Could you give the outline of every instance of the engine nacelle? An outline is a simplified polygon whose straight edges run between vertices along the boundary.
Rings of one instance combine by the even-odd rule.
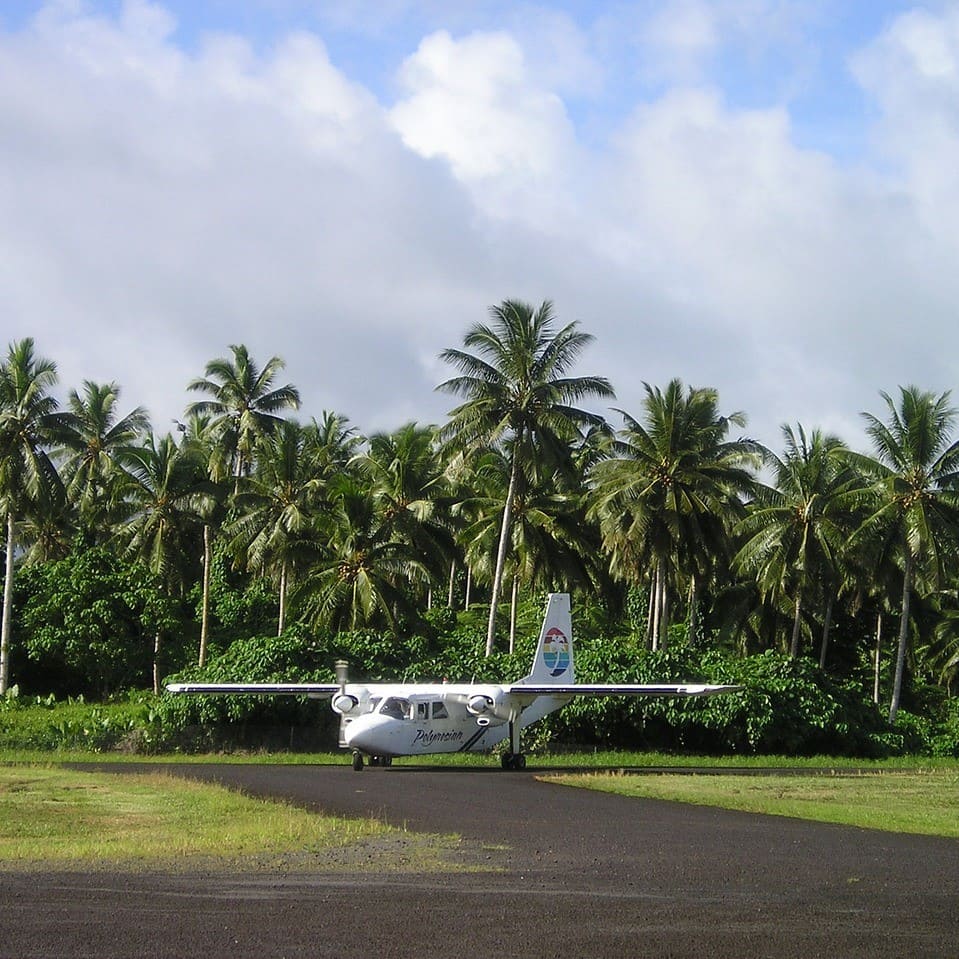
[[[510,708],[505,696],[501,690],[488,693],[475,693],[468,698],[466,706],[468,712],[472,715],[476,716],[480,725],[489,725],[493,720],[506,721],[510,719]]]
[[[362,701],[369,696],[359,696],[344,692],[340,692],[333,696],[331,702],[331,706],[334,711],[342,716],[355,715],[362,712]]]

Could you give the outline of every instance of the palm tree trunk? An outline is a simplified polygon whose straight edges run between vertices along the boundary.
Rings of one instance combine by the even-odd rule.
[[[11,510],[7,516],[6,552],[2,620],[2,627],[0,627],[0,695],[6,694],[9,683],[9,649],[11,632],[14,572],[15,528],[15,520]]]
[[[799,648],[801,624],[801,602],[802,596],[801,590],[797,592],[794,609],[794,618],[791,638],[790,651],[790,657],[795,659],[798,656]]]
[[[907,547],[905,563],[902,600],[902,607],[893,690],[889,710],[889,722],[894,724],[900,705],[901,692],[908,635],[912,578],[913,574],[913,556]]]
[[[651,597],[652,617],[651,640],[651,647],[652,651],[657,651],[659,647],[660,625],[661,606],[660,589],[662,573],[660,563],[656,564]]]
[[[668,644],[669,615],[668,596],[668,592],[665,571],[661,569],[659,576],[659,602],[660,606],[659,623],[659,633],[660,633],[658,646],[660,650],[665,650]]]
[[[644,644],[646,648],[651,648],[653,640],[654,604],[655,584],[655,574],[651,573],[649,579],[649,590],[646,615],[646,622],[644,638]]]
[[[234,499],[239,495],[241,478],[244,474],[245,466],[243,455],[241,451],[237,449],[234,462],[234,488],[233,493]]]
[[[510,621],[509,646],[509,651],[511,655],[515,650],[516,623],[518,599],[518,576],[514,576],[512,581],[511,596]]]
[[[454,584],[456,568],[456,563],[454,559],[450,565],[450,571],[448,587],[448,600],[447,604],[448,608],[452,609],[454,600]]]
[[[466,588],[464,609],[468,610],[471,604],[472,576],[471,567],[467,565],[467,569]]]
[[[687,632],[687,642],[691,645],[695,644],[697,637],[696,635],[698,627],[698,599],[699,593],[697,576],[693,574],[690,581],[689,610],[689,614]]]
[[[830,631],[832,614],[834,603],[834,598],[831,594],[827,604],[823,628],[821,648],[819,664],[820,669],[824,669],[826,660]]]
[[[492,654],[495,637],[496,616],[498,608],[499,598],[505,565],[505,560],[511,525],[513,500],[515,495],[519,466],[518,457],[514,451],[512,460],[509,485],[504,509],[492,589],[486,648],[486,657]]]
[[[874,654],[874,669],[873,700],[877,705],[880,701],[880,662],[882,627],[882,614],[880,611],[877,616],[876,638]]]
[[[281,566],[279,589],[279,602],[278,625],[277,635],[282,636],[285,627],[286,611],[287,578],[288,574],[287,561],[284,559]]]
[[[209,630],[210,570],[212,557],[210,525],[204,523],[203,532],[203,543],[204,547],[203,558],[201,631],[198,666],[204,666],[206,660]]]
[[[158,628],[155,633],[154,641],[153,662],[153,690],[155,695],[160,695],[160,665],[159,661],[161,646],[161,632]]]

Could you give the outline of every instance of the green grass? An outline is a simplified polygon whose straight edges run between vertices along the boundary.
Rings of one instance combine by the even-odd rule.
[[[599,773],[549,776],[548,781],[611,792],[630,797],[667,800],[890,831],[959,838],[959,770],[954,765],[950,768],[924,769],[874,770],[854,774],[824,773],[820,775],[715,775]]]
[[[51,868],[72,869],[150,867],[182,868],[241,863],[247,867],[328,868],[424,869],[439,866],[456,844],[453,838],[411,835],[373,820],[354,820],[320,815],[286,804],[249,798],[220,787],[196,783],[162,774],[116,776],[42,766],[0,766],[0,868]]]
[[[713,769],[719,768],[849,770],[934,769],[952,769],[959,772],[959,759],[946,757],[906,756],[882,759],[868,759],[828,756],[768,756],[746,755],[714,756],[683,755],[648,752],[581,751],[577,752],[527,755],[530,768],[581,768],[615,770],[666,768]],[[164,754],[160,755],[74,750],[2,750],[0,754],[0,763],[41,763],[233,764],[244,763],[263,765],[349,765],[349,753],[345,751],[326,753],[245,752],[206,754]],[[396,758],[393,765],[500,768],[498,754],[457,753]]]

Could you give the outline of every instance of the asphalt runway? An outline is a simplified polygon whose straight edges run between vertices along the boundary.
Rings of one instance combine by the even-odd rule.
[[[488,852],[496,871],[418,875],[360,872],[346,867],[297,873],[252,871],[185,873],[0,874],[0,957],[202,957],[208,959],[259,957],[546,957],[736,957],[839,957],[959,957],[959,842],[824,825],[653,801],[635,800],[538,782],[534,771],[514,772],[396,767],[355,773],[348,767],[186,765],[161,769],[340,814],[379,817],[410,829],[459,834]],[[147,767],[111,766],[113,773]]]

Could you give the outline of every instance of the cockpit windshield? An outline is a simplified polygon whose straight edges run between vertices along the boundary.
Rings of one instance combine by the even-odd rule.
[[[410,718],[410,703],[408,699],[400,697],[387,697],[384,701],[379,709],[380,714],[384,715],[397,719],[406,719]]]

